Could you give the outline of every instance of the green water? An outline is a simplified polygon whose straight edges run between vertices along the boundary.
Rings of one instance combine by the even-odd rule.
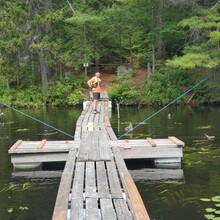
[[[174,107],[165,110],[137,128],[132,134],[127,135],[122,138],[145,138],[150,135],[153,138],[166,138],[170,135],[175,136],[185,142],[184,155],[182,162],[181,169],[183,169],[184,179],[170,182],[168,181],[151,181],[144,179],[136,180],[137,186],[152,220],[200,220],[204,219],[205,209],[214,206],[212,202],[207,203],[200,201],[200,198],[210,198],[214,196],[220,195],[220,125],[219,120],[220,112],[220,108],[212,108],[208,107],[196,108],[188,108],[190,107],[178,108]],[[13,169],[7,151],[18,139],[38,141],[43,139],[52,140],[69,140],[70,138],[9,109],[4,109],[4,123],[0,128],[0,220],[50,220],[52,215],[59,183],[59,178],[51,179],[47,178],[36,181],[30,180],[16,179],[12,178]],[[81,113],[82,109],[44,109],[42,110],[22,110],[26,113],[60,129],[70,134],[74,133],[76,121]],[[125,133],[125,129],[130,123],[134,126],[155,112],[160,109],[136,108],[120,108],[120,121],[117,117],[117,111],[113,108],[111,120],[112,126],[118,137]],[[204,140],[204,133],[215,136],[215,140],[210,141]],[[141,169],[137,163],[133,167],[129,165],[130,169]],[[172,118],[167,118],[169,112]]]

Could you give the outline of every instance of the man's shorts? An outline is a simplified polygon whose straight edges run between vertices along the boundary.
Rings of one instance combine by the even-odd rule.
[[[100,98],[100,93],[94,92],[93,95],[93,99],[95,100],[99,100]]]

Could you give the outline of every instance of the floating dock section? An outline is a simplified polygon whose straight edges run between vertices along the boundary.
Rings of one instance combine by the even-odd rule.
[[[99,102],[97,114],[93,114],[92,102],[87,102],[76,124],[75,139],[66,141],[51,141],[43,140],[36,142],[18,140],[10,149],[11,160],[15,168],[24,168],[25,165],[34,167],[37,163],[66,161],[65,167],[61,177],[60,183],[52,219],[55,220],[78,220],[82,219],[125,220],[135,219],[144,220],[150,220],[149,216],[135,184],[126,166],[124,159],[152,158],[156,161],[162,159],[175,160],[179,162],[182,156],[182,148],[185,144],[173,136],[166,139],[155,140],[150,138],[140,140],[118,140],[111,126],[108,112],[109,102],[104,93],[103,99]],[[44,175],[39,170],[38,175]],[[29,171],[29,176],[34,174]]]

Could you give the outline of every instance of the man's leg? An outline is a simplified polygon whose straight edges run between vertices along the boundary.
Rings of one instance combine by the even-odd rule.
[[[97,110],[98,102],[100,98],[100,93],[93,93],[93,109],[94,113],[98,113]]]
[[[97,109],[98,101],[97,99],[94,99],[93,105],[93,109]]]

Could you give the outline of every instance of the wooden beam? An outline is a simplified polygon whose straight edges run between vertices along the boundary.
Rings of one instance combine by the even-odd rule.
[[[67,219],[67,215],[69,199],[70,190],[73,176],[74,167],[75,163],[77,149],[73,149],[71,150],[70,150],[66,164],[62,175],[56,201],[52,220],[65,220]]]
[[[105,116],[105,126],[107,127],[111,127],[111,124],[108,116]]]
[[[122,184],[124,187],[126,193],[127,193],[131,206],[130,208],[132,209],[134,217],[135,220],[150,220],[149,216],[143,202],[141,197],[133,180],[127,168],[120,152],[120,149],[116,148],[113,148],[115,159],[119,172],[119,174],[121,178]]]
[[[185,145],[185,143],[174,136],[169,136],[168,139],[170,140],[179,147],[184,147]]]
[[[47,141],[48,140],[44,139],[39,143],[38,148],[39,149],[43,149],[43,148],[45,145]]]
[[[120,175],[124,184],[125,188],[130,200],[131,205],[134,211],[134,216],[136,220],[150,220],[149,216],[145,208],[143,201],[133,180],[129,172],[120,172]]]
[[[17,149],[18,147],[22,142],[22,140],[18,140],[9,150],[9,151],[13,151]]]
[[[154,142],[152,138],[148,137],[147,140],[152,147],[156,147],[156,143]]]

